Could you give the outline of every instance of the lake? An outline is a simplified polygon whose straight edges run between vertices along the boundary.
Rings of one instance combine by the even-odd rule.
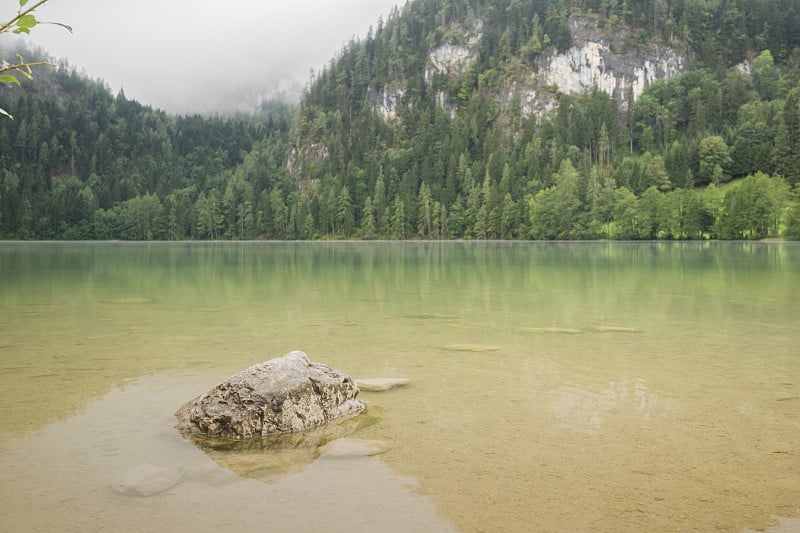
[[[800,519],[800,245],[789,243],[336,243],[0,243],[0,514],[6,531],[206,531],[222,529],[245,531],[689,531],[798,530]],[[314,448],[203,450],[176,434],[174,413],[182,404],[240,369],[297,349],[356,378],[409,377],[410,385],[384,393],[360,393],[369,411],[344,428],[355,438],[385,440],[390,450],[379,456],[351,459],[318,458]],[[126,496],[113,491],[110,483],[120,471],[142,462],[183,469],[184,482],[151,498]]]

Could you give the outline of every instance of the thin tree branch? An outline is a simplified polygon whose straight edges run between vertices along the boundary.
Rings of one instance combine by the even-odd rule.
[[[23,63],[15,65],[10,65],[0,68],[0,74],[10,71],[19,70],[30,69],[31,67],[44,66],[56,67],[59,65],[44,61],[39,61],[41,62]]]
[[[19,11],[15,17],[0,27],[0,34],[7,32],[11,28],[23,17],[29,14],[34,11],[39,7],[47,2],[49,0],[41,0],[24,11]]]

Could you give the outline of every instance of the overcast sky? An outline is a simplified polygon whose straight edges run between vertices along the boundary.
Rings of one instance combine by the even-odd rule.
[[[104,79],[115,93],[122,87],[129,98],[177,113],[228,111],[235,95],[298,91],[308,80],[311,69],[318,70],[353,36],[364,37],[371,25],[375,27],[380,16],[386,19],[393,6],[404,4],[403,0],[51,0],[36,12],[40,21],[52,20],[73,26],[73,34],[54,26],[39,26],[32,30],[30,39],[56,58],[66,57],[70,63],[94,78]]]

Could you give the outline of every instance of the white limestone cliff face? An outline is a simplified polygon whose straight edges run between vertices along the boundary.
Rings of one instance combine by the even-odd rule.
[[[368,96],[371,107],[375,110],[379,112],[386,121],[392,121],[397,119],[397,107],[405,94],[405,89],[398,87],[391,88],[385,87],[377,91],[370,90]]]
[[[425,71],[425,81],[429,82],[432,76],[437,73],[447,76],[457,76],[464,72],[470,63],[477,58],[478,45],[482,37],[483,24],[477,19],[469,29],[460,28],[460,30],[451,27],[452,32],[461,34],[456,42],[445,42],[429,52],[428,59],[428,65]]]
[[[629,94],[635,102],[650,84],[659,79],[667,79],[682,73],[686,68],[686,59],[675,50],[661,44],[653,43],[643,49],[619,51],[624,49],[623,35],[610,37],[597,28],[593,20],[577,18],[572,21],[573,41],[575,45],[565,52],[560,54],[554,49],[538,57],[536,68],[505,82],[498,96],[499,102],[506,108],[511,105],[517,105],[521,116],[541,115],[556,106],[556,93],[575,95],[590,93],[595,87],[615,98],[623,112],[627,111]]]
[[[556,92],[575,95],[590,93],[595,87],[616,98],[622,111],[626,110],[629,95],[636,101],[648,85],[659,79],[667,79],[683,72],[686,67],[686,59],[675,50],[661,44],[653,43],[641,50],[625,50],[624,34],[609,35],[600,30],[592,19],[577,17],[571,21],[574,46],[562,54],[553,49],[541,55],[534,67],[523,67],[522,71],[507,79],[495,91],[495,97],[504,110],[516,109],[522,117],[539,116],[556,106]],[[464,31],[457,42],[446,42],[430,50],[424,76],[426,83],[432,84],[435,76],[456,77],[463,73],[477,57],[477,47],[481,38],[482,25],[478,22],[468,31]],[[397,104],[406,92],[401,86],[370,91],[370,104],[388,120],[397,120]],[[438,91],[435,96],[437,104],[447,110],[453,118],[459,110],[444,91]]]
[[[424,73],[424,79],[426,83],[431,83],[434,76],[438,74],[449,77],[458,76],[464,72],[472,61],[476,59],[474,45],[479,41],[479,37],[470,46],[445,43],[430,52],[428,58],[428,64]],[[453,119],[457,112],[457,106],[449,102],[447,95],[444,91],[438,91],[435,96],[437,104],[448,111]]]
[[[426,69],[425,76],[427,82],[433,73],[440,73],[445,75],[462,73],[470,62],[476,58],[476,53],[467,46],[446,43],[431,51],[428,57],[429,67]]]
[[[748,75],[752,75],[753,65],[753,60],[747,59],[742,62],[736,65],[737,69],[744,74]]]
[[[554,108],[557,104],[554,92],[548,89],[530,81],[531,73],[529,77],[522,79],[509,80],[505,82],[498,92],[496,98],[503,109],[518,112],[521,117],[540,116]]]
[[[539,83],[555,87],[561,92],[567,94],[584,94],[591,91],[595,86],[600,90],[618,98],[623,104],[627,95],[631,91],[634,100],[639,98],[647,86],[658,79],[667,79],[685,71],[685,59],[673,50],[661,45],[654,45],[643,53],[615,53],[606,39],[598,39],[584,42],[571,48],[563,54],[549,53],[540,59]]]
[[[589,17],[574,17],[571,21],[573,46],[562,54],[551,48],[537,57],[534,64],[519,58],[508,65],[496,65],[495,72],[496,85],[481,89],[496,100],[512,135],[510,117],[540,117],[557,106],[559,93],[576,95],[590,93],[595,87],[615,98],[622,113],[626,113],[630,95],[636,101],[648,86],[657,80],[670,78],[685,71],[687,61],[680,51],[655,41],[633,48],[625,46],[631,34],[623,29],[613,32],[597,27],[597,21]],[[425,83],[433,90],[436,104],[447,111],[452,119],[459,113],[458,106],[445,89],[448,83],[457,80],[477,60],[483,27],[481,21],[475,20],[468,25],[447,28],[444,40],[430,48],[423,74]],[[367,87],[368,104],[388,122],[399,123],[402,119],[399,111],[408,92],[405,79],[395,78],[380,86]],[[315,175],[315,171],[330,157],[331,150],[315,138],[298,139],[286,162],[290,174],[298,177]]]
[[[287,161],[287,169],[290,174],[297,174],[301,173],[303,168],[322,164],[330,155],[327,146],[321,143],[312,143],[296,145],[290,150]]]
[[[434,76],[439,75],[450,77],[462,74],[477,57],[477,47],[482,36],[482,22],[477,19],[469,29],[452,29],[458,37],[456,41],[443,43],[429,52],[427,64],[423,75],[426,83],[432,83]],[[405,88],[396,83],[386,87],[368,89],[368,96],[371,107],[382,115],[385,121],[397,121],[397,107],[405,94]],[[454,104],[450,103],[445,92],[439,90],[435,96],[437,104],[449,111],[451,118],[455,116],[458,107]]]

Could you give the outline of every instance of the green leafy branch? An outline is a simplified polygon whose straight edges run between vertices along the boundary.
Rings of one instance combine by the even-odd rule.
[[[0,35],[10,32],[18,35],[23,34],[29,35],[32,28],[38,25],[46,24],[60,26],[72,33],[72,28],[66,24],[55,22],[41,22],[34,15],[35,11],[49,0],[40,0],[28,8],[24,8],[30,0],[19,0],[20,8],[15,17],[0,26]],[[40,66],[56,67],[56,65],[47,61],[26,62],[20,54],[16,54],[18,61],[13,64],[3,60],[0,64],[0,83],[21,85],[18,74],[32,80],[32,68]],[[0,107],[0,115],[4,115],[13,120],[13,116]]]

